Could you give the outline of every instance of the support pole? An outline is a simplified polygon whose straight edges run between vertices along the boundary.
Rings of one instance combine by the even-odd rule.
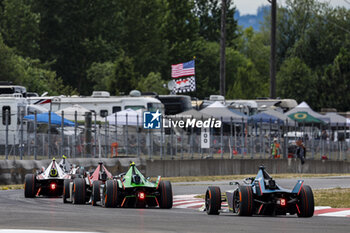
[[[37,160],[37,113],[35,110],[34,115],[34,160]]]
[[[62,111],[61,116],[62,117],[61,120],[61,137],[60,152],[60,156],[64,155],[64,150],[63,152],[64,148],[64,111]]]
[[[74,120],[75,118],[74,123],[75,123],[74,130],[74,146],[73,144],[74,148],[73,153],[74,158],[76,157],[77,143],[77,111],[75,111],[74,116]]]
[[[268,0],[271,4],[271,30],[270,34],[271,40],[270,53],[270,98],[276,98],[276,25],[277,9],[277,5],[276,0]]]
[[[9,111],[10,110],[6,109],[5,114],[5,123],[6,127],[5,132],[6,136],[5,134],[5,151],[6,161],[8,158],[8,133],[9,117]]]
[[[48,130],[48,159],[50,159],[51,155],[51,111],[49,111],[49,115]]]
[[[226,33],[226,0],[222,0],[221,3],[221,28],[220,47],[220,94],[223,96],[225,96],[225,62],[226,64],[225,57],[225,53]]]
[[[97,157],[96,154],[97,150],[96,152],[97,148],[97,115],[95,111],[94,113],[94,155],[95,159]]]
[[[21,106],[20,115],[20,141],[19,145],[20,155],[20,160],[24,159],[23,158],[24,146],[23,133],[24,135],[23,128],[23,120],[24,114],[23,109]]]
[[[92,114],[89,110],[89,112],[85,112],[85,145],[85,154],[89,159],[91,156],[91,150],[92,132]]]

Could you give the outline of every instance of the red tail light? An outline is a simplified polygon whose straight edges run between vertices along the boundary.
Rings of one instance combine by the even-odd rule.
[[[286,201],[283,197],[280,201],[280,205],[282,206],[286,206]]]
[[[140,200],[144,200],[145,198],[145,193],[144,192],[140,192],[138,196]]]
[[[56,184],[55,183],[51,183],[50,185],[50,189],[53,190],[57,189],[56,188]]]

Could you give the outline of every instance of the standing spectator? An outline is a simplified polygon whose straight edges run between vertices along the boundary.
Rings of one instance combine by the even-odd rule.
[[[133,133],[128,141],[128,147],[130,148],[128,148],[130,152],[130,154],[137,154],[137,140],[134,134]]]
[[[327,140],[328,136],[327,131],[325,130],[323,130],[321,134],[322,141],[323,140]]]
[[[271,152],[272,158],[280,158],[280,144],[278,143],[278,139],[276,138],[274,138],[273,143],[271,145]]]
[[[305,163],[306,153],[306,149],[301,138],[299,138],[296,142],[297,147],[296,152],[297,157],[301,160],[301,164],[304,164]]]

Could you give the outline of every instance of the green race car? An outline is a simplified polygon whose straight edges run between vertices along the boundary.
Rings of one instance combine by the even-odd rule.
[[[100,198],[95,198],[100,200],[103,207],[111,208],[116,207],[135,207],[139,208],[152,207],[156,207],[168,209],[172,208],[173,202],[173,196],[171,184],[169,181],[163,181],[159,175],[155,183],[149,181],[149,178],[145,178],[142,174],[136,167],[134,162],[132,162],[128,171],[117,176],[112,180],[107,180],[105,184],[100,186],[100,193],[98,194]]]

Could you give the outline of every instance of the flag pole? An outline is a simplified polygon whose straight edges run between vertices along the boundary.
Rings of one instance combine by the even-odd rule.
[[[196,102],[196,110],[198,110],[197,107],[198,100],[197,102],[198,99],[197,94],[197,82],[196,84],[195,94]],[[193,60],[196,61],[196,56],[193,56]],[[196,81],[196,72],[194,76],[195,78]],[[192,102],[192,99],[191,100]]]

